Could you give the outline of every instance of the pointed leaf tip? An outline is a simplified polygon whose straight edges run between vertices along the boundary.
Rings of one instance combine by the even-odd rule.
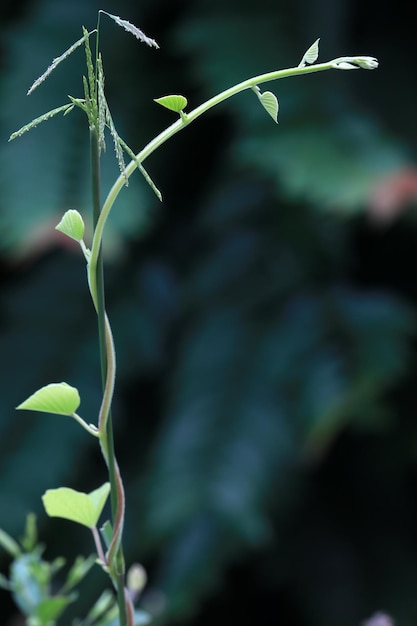
[[[81,524],[90,528],[94,528],[97,524],[107,499],[110,489],[110,483],[107,482],[97,489],[88,494],[68,488],[51,489],[46,491],[42,498],[43,503],[47,514],[51,517],[57,517],[69,520]]]
[[[153,100],[164,107],[175,112],[180,113],[187,105],[188,101],[184,96],[180,95],[168,95]]]
[[[72,416],[80,405],[80,397],[77,389],[64,382],[59,383],[52,383],[38,390],[15,408],[37,411],[62,415]]]

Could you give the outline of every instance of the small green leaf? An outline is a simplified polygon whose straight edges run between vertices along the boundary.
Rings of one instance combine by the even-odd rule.
[[[187,105],[188,101],[184,96],[180,95],[169,95],[153,100],[157,103],[166,108],[175,112],[180,113]]]
[[[15,408],[20,409],[24,409],[71,416],[74,414],[80,404],[80,397],[77,389],[64,382],[59,383],[53,383],[41,388],[22,403]]]
[[[267,91],[258,95],[259,99],[261,103],[264,108],[276,123],[278,123],[277,120],[279,106],[278,101],[275,95],[271,91]]]
[[[55,228],[57,230],[63,233],[69,237],[79,242],[83,239],[85,226],[82,218],[80,214],[77,210],[69,209],[64,215],[59,223]]]
[[[111,522],[107,519],[106,521],[100,529],[101,534],[103,538],[105,544],[108,549],[113,539],[113,530]]]
[[[27,514],[25,529],[23,537],[21,539],[21,544],[23,548],[26,552],[33,552],[38,542],[38,536],[36,522],[36,517],[33,513]]]
[[[316,62],[318,57],[319,51],[319,44],[320,38],[318,38],[308,49],[305,53],[298,67],[305,67],[306,65],[310,65]]]
[[[76,491],[69,488],[62,488],[47,490],[42,498],[45,509],[47,513],[50,517],[57,517],[69,520],[83,525],[93,529],[96,526],[103,509],[110,490],[110,484],[107,482],[97,489],[88,494]]]

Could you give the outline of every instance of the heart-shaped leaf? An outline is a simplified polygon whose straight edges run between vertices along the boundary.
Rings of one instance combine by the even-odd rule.
[[[75,413],[80,404],[80,397],[77,389],[64,382],[59,383],[52,383],[38,390],[18,406],[17,409],[24,409],[71,416]]]
[[[264,108],[276,123],[278,123],[277,120],[279,106],[278,101],[275,95],[271,91],[266,91],[258,96],[261,103]]]
[[[110,490],[110,484],[107,482],[97,489],[88,494],[64,487],[62,488],[47,490],[42,497],[43,504],[47,513],[50,517],[57,517],[69,520],[91,528],[95,527],[102,512]]]
[[[180,113],[187,105],[187,100],[184,96],[180,95],[169,95],[153,100],[157,103],[166,108],[175,112]]]
[[[79,212],[73,209],[69,209],[64,215],[59,223],[55,228],[57,230],[63,233],[69,237],[79,242],[83,239],[84,233],[84,223],[82,218]]]

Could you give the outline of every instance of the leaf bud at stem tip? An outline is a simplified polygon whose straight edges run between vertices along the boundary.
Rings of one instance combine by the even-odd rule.
[[[361,68],[363,69],[372,70],[378,68],[379,64],[378,60],[374,57],[364,56],[360,56],[356,57],[341,57],[336,59],[332,62],[335,69],[340,69],[344,70],[357,69]]]

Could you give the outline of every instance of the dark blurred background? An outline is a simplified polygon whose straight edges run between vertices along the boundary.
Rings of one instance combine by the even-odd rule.
[[[253,75],[298,64],[308,45],[321,36],[320,61],[354,53],[379,57],[378,71],[335,71],[267,84],[281,102],[277,127],[249,91],[229,100],[186,129],[151,157],[146,166],[165,197],[161,205],[137,173],[120,196],[112,214],[106,245],[107,301],[118,353],[118,379],[114,406],[116,446],[127,489],[126,549],[128,562],[142,561],[150,577],[141,605],[155,615],[159,624],[208,625],[353,626],[380,610],[391,614],[399,626],[417,624],[417,369],[415,332],[417,319],[417,205],[415,28],[417,4],[400,0],[388,11],[375,1],[210,0],[89,0],[7,0],[2,7],[0,51],[0,257],[0,527],[18,537],[28,512],[36,512],[47,557],[74,557],[74,546],[87,555],[92,549],[90,534],[62,520],[48,520],[40,505],[43,490],[64,485],[87,491],[102,483],[106,475],[96,443],[69,419],[14,411],[14,407],[41,385],[64,380],[80,389],[84,419],[95,422],[100,396],[95,320],[87,289],[83,256],[53,229],[67,208],[77,208],[90,220],[88,138],[86,122],[79,112],[49,121],[11,144],[8,135],[41,113],[67,102],[67,94],[82,98],[83,52],[79,49],[29,99],[24,95],[35,78],[87,28],[94,28],[99,7],[135,23],[160,44],[160,51],[147,48],[107,19],[102,21],[102,46],[108,99],[118,131],[136,151],[176,118],[152,100],[168,93],[186,94],[190,108],[232,84]],[[85,593],[75,607],[81,616],[107,581],[98,571],[86,579]],[[118,173],[110,138],[103,166],[103,186],[106,191]],[[16,612],[5,592],[0,593],[2,625]],[[7,557],[0,554],[1,571],[7,572]]]

